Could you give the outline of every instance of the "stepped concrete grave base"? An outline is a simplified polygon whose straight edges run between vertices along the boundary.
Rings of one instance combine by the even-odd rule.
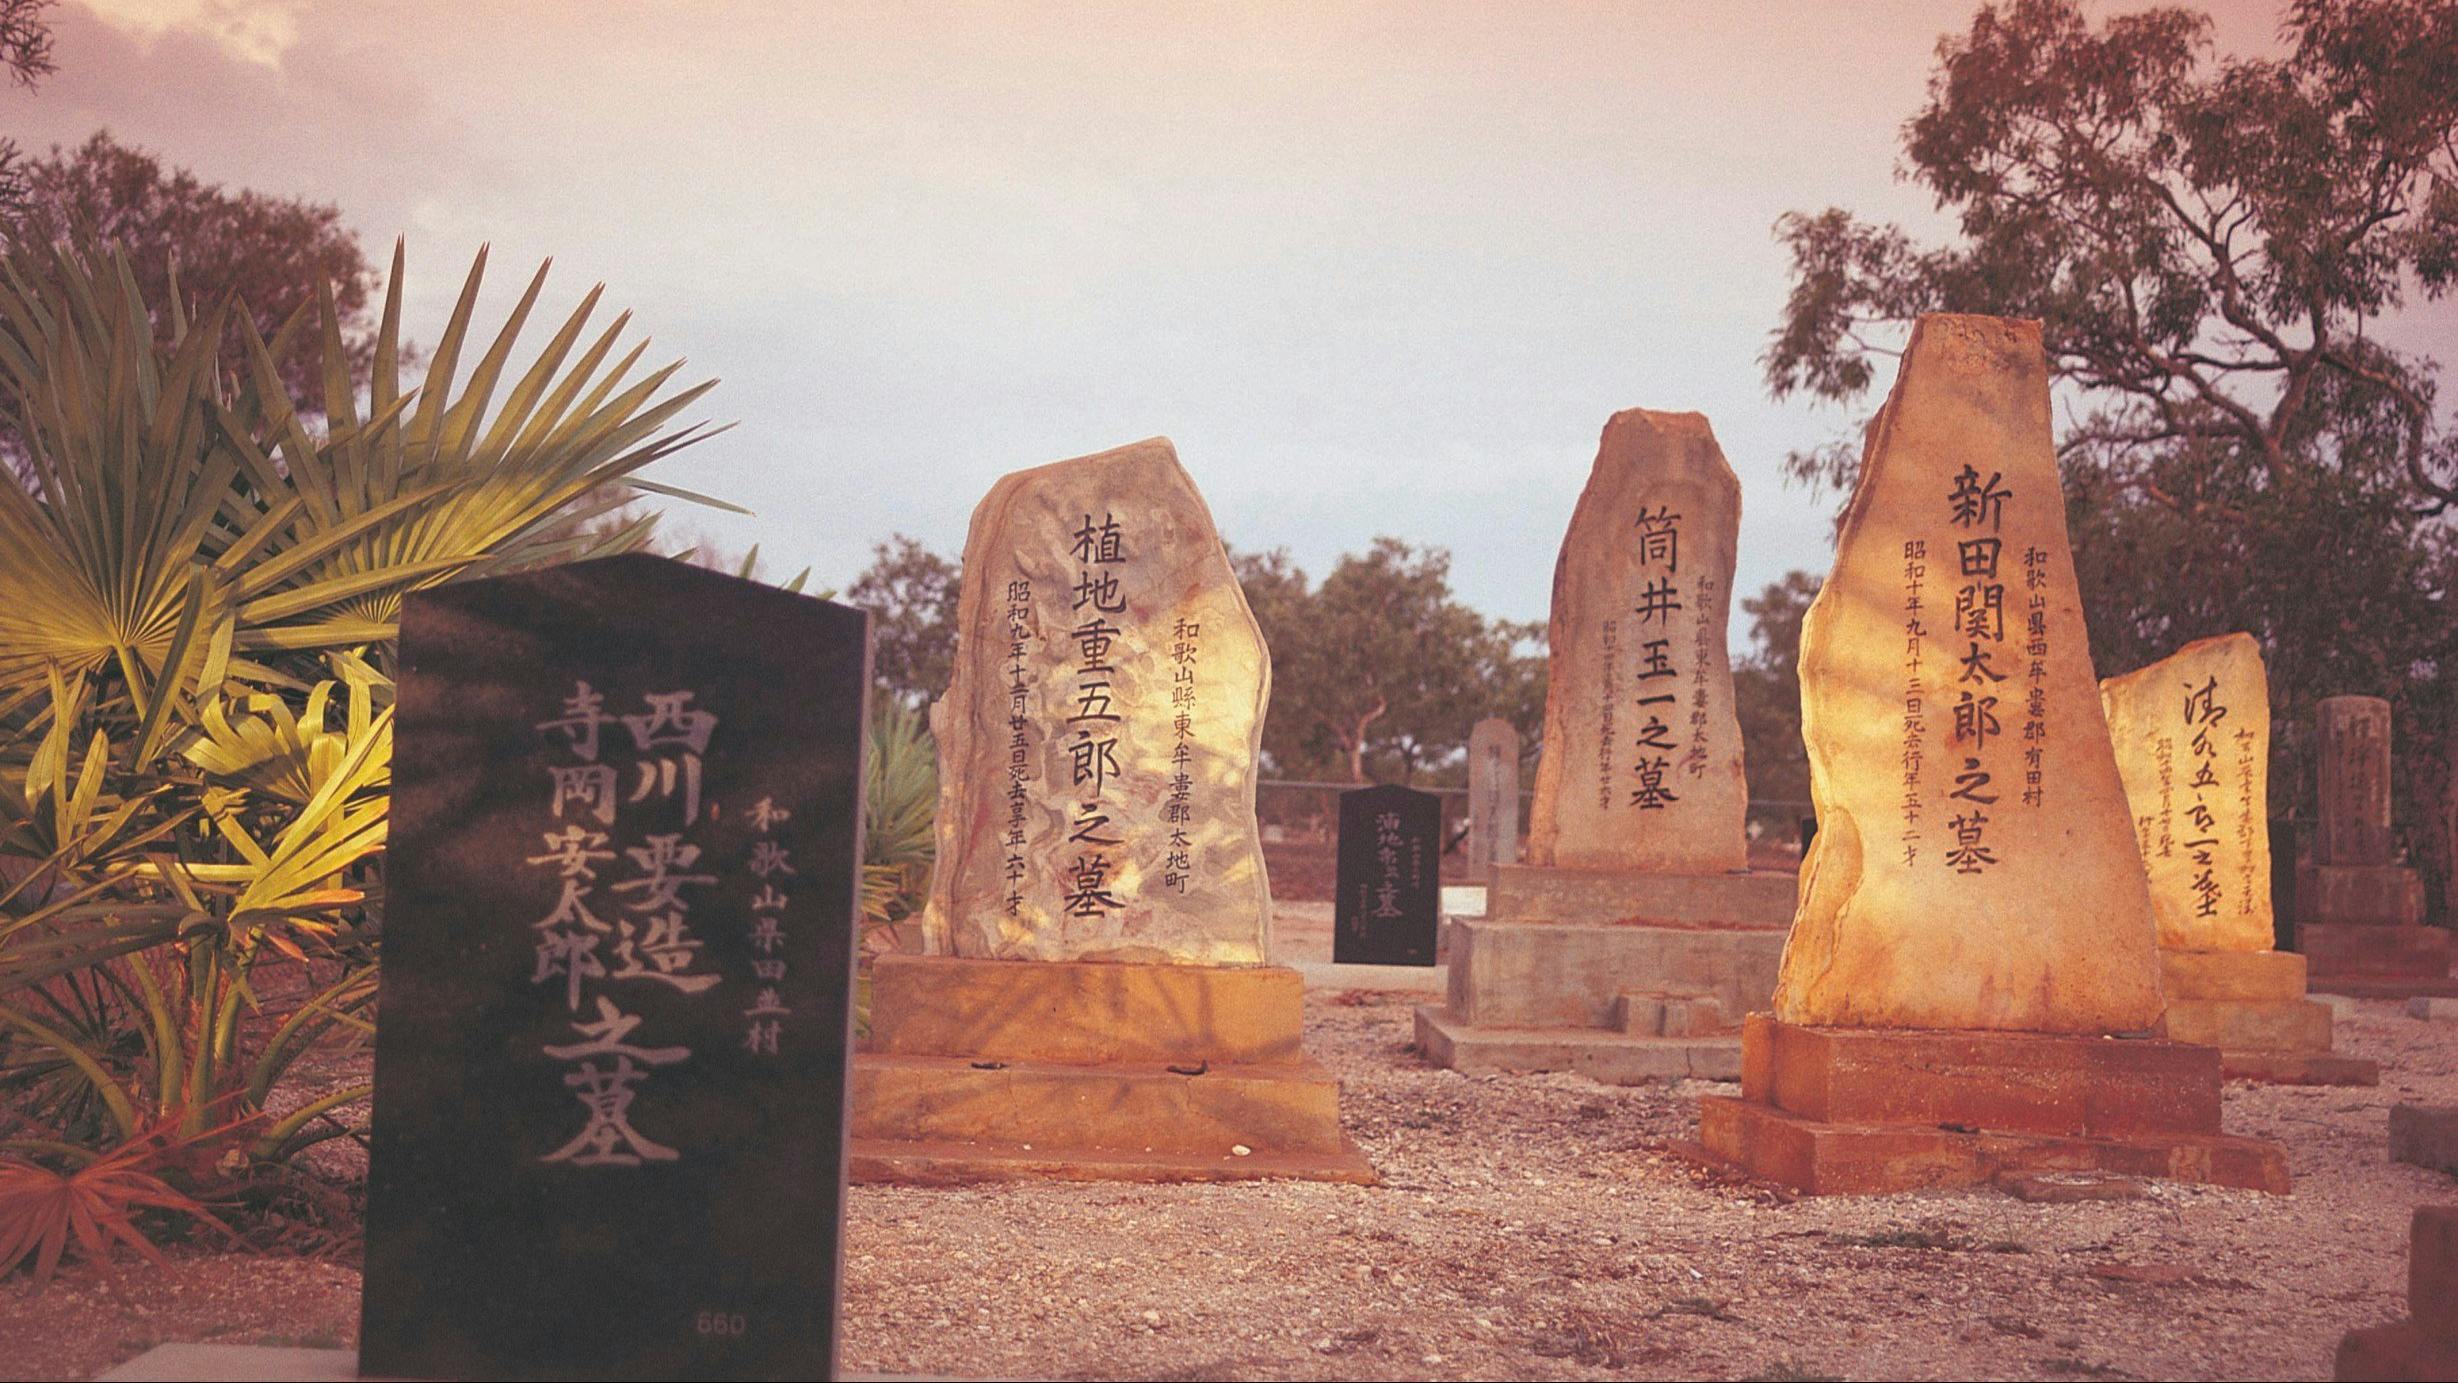
[[[2333,1054],[2333,1008],[2306,996],[2306,958],[2294,952],[2161,950],[2163,994],[2167,997],[2159,1033],[2172,1040],[2220,1048],[2223,1077],[2286,1084],[2377,1085],[2380,1071],[2377,1062]]]
[[[1985,1184],[2012,1173],[2056,1171],[2145,1176],[2285,1192],[2290,1184],[2283,1152],[2276,1144],[2223,1134],[2220,1127],[2220,1055],[2215,1049],[2159,1039],[2119,1039],[2022,1033],[1810,1028],[1753,1014],[1744,1025],[1742,1094],[1701,1099],[1701,1141],[1710,1156],[1757,1179],[1811,1194],[1866,1194]]]
[[[852,1066],[849,1176],[856,1182],[943,1184],[1035,1177],[1153,1181],[1207,1181],[1277,1177],[1373,1183],[1374,1170],[1339,1127],[1338,1082],[1300,1050],[1303,980],[1288,968],[886,956],[874,962],[871,1039]]]
[[[1504,866],[1496,869],[1496,894],[1511,911],[1491,919],[1453,919],[1447,1003],[1419,1008],[1416,1023],[1418,1050],[1437,1065],[1478,1073],[1563,1071],[1619,1086],[1682,1078],[1735,1079],[1739,1073],[1739,1019],[1768,1001],[1780,961],[1792,894],[1790,875],[1640,875]],[[1605,921],[1524,920],[1524,909],[1551,914],[1564,899],[1580,899]],[[1622,919],[1625,906],[1676,919],[1666,925]]]

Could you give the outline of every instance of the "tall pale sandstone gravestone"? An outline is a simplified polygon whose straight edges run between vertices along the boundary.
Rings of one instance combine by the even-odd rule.
[[[1373,1171],[1338,1129],[1336,1080],[1300,1051],[1302,983],[1295,971],[1266,965],[1270,903],[1255,814],[1257,751],[1270,684],[1270,657],[1203,501],[1165,439],[1006,475],[977,507],[965,547],[955,674],[931,715],[940,757],[937,859],[924,925],[926,955],[879,957],[874,966],[871,1044],[855,1067],[852,1168],[855,1180],[945,1182],[1029,1174],[1157,1180],[1224,1180],[1273,1175],[1370,1182]]]
[[[1518,862],[1520,810],[1519,794],[1521,739],[1515,727],[1506,719],[1486,718],[1473,725],[1469,739],[1469,815],[1467,877],[1490,883],[1493,866]]]
[[[1483,920],[1454,920],[1447,1004],[1418,1011],[1418,1042],[1435,1062],[1468,1071],[1573,1070],[1607,1082],[1739,1074],[1739,1018],[1767,1001],[1794,896],[1791,873],[1747,871],[1746,785],[1726,640],[1740,511],[1739,484],[1701,414],[1627,410],[1611,417],[1557,559],[1549,628],[1549,691],[1526,863],[1494,865]]]
[[[2451,979],[2451,933],[2425,924],[2423,887],[2417,872],[2396,862],[2391,820],[2391,711],[2387,701],[2375,697],[2345,696],[2323,699],[2317,713],[2316,758],[2318,813],[2311,858],[2297,864],[2295,945],[2306,959],[2314,989],[2371,998],[2458,995],[2458,980]]]
[[[2379,1079],[2377,1063],[2333,1055],[2331,1009],[2306,997],[2305,957],[2275,949],[2267,805],[2270,728],[2266,675],[2256,640],[2240,633],[2196,641],[2157,663],[2101,683],[2101,697],[2151,893],[2160,947],[2165,1037],[2221,1048],[2224,1075],[2292,1083],[2373,1084]]]
[[[1822,1194],[1965,1184],[2041,1167],[2088,1167],[2285,1190],[2285,1165],[2277,1147],[2221,1134],[2219,1052],[2147,1036],[2161,1012],[2152,905],[2091,666],[2051,441],[2047,369],[2036,322],[1940,314],[1918,320],[1887,403],[1871,424],[1832,573],[1805,618],[1800,659],[1804,729],[1819,830],[1805,863],[1772,1011],[1744,1026],[1742,1095],[1702,1101],[1702,1139],[1710,1152],[1761,1177]]]

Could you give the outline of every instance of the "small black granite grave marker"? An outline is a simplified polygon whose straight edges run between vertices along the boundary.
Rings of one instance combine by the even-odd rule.
[[[427,1377],[810,1378],[834,1374],[868,638],[863,613],[654,557],[624,556],[413,595],[405,607],[364,1276],[361,1369],[372,1374]]]
[[[1440,804],[1437,796],[1394,785],[1383,785],[1341,793],[1337,861],[1334,962],[1431,966],[1435,963],[1439,900]]]

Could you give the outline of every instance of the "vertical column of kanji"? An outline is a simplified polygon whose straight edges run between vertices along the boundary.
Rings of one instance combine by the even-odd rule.
[[[1198,702],[1197,666],[1200,650],[1201,622],[1180,616],[1173,622],[1171,652],[1173,716],[1172,720],[1171,777],[1163,815],[1170,828],[1162,880],[1165,887],[1183,896],[1193,879],[1195,867],[1188,827],[1194,819],[1191,771],[1195,740],[1195,712]]]
[[[1634,636],[1639,648],[1634,680],[1636,715],[1644,718],[1634,736],[1635,755],[1630,769],[1636,780],[1628,791],[1627,806],[1642,812],[1662,811],[1681,799],[1666,782],[1681,746],[1675,742],[1673,726],[1665,719],[1680,700],[1681,671],[1672,660],[1673,626],[1683,607],[1679,582],[1679,515],[1665,505],[1652,510],[1641,508],[1635,522],[1639,584],[1632,611]]]
[[[623,1010],[611,988],[643,980],[697,996],[721,979],[698,968],[701,945],[691,934],[689,889],[705,889],[719,882],[714,874],[693,872],[702,850],[687,837],[700,818],[704,757],[718,717],[690,705],[697,693],[689,690],[649,693],[639,714],[607,716],[603,695],[581,680],[556,716],[538,724],[541,734],[558,733],[574,763],[550,765],[552,817],[562,820],[568,808],[616,834],[571,822],[543,833],[547,852],[526,858],[525,864],[555,869],[559,899],[538,923],[532,984],[560,981],[566,1008],[578,1014],[587,996],[594,1015],[571,1022],[579,1042],[545,1045],[544,1055],[577,1065],[563,1078],[587,1112],[580,1132],[542,1160],[584,1167],[676,1160],[678,1152],[634,1127],[629,1112],[650,1069],[681,1064],[693,1054],[686,1045],[647,1046],[633,1038],[644,1018]],[[621,807],[673,801],[680,796],[682,830],[624,835]],[[620,721],[634,750],[632,791],[621,799],[618,768],[603,759],[605,726]],[[628,858],[634,873],[609,884],[611,921],[589,906],[598,881],[597,864]]]
[[[1074,705],[1065,722],[1071,780],[1079,806],[1066,838],[1075,851],[1066,869],[1062,905],[1068,918],[1092,920],[1104,933],[1122,904],[1111,876],[1120,868],[1109,852],[1130,848],[1124,834],[1114,834],[1109,798],[1112,782],[1122,776],[1119,754],[1125,718],[1117,701],[1117,667],[1111,660],[1114,647],[1130,635],[1126,626],[1109,618],[1133,622],[1118,572],[1128,561],[1124,531],[1107,510],[1097,523],[1089,512],[1083,514],[1069,547],[1079,569],[1071,600],[1075,623],[1069,634],[1076,646]]]
[[[1961,761],[1947,795],[1948,827],[1954,842],[1944,855],[1947,866],[1962,874],[1979,874],[1999,862],[1987,840],[1988,808],[1997,805],[2002,794],[1991,787],[1995,774],[1985,765],[1996,760],[1987,745],[2002,734],[1996,687],[2007,679],[1991,662],[2002,654],[2006,636],[2004,613],[2005,583],[1999,578],[2004,504],[2012,492],[2001,485],[2002,473],[1992,471],[1984,481],[1976,468],[1967,464],[1956,474],[1947,498],[1960,586],[1955,595],[1953,632],[1966,649],[1958,657],[1951,745]]]

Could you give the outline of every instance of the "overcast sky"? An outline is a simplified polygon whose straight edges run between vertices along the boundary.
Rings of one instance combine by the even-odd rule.
[[[1744,485],[1739,589],[1826,564],[1832,500],[1781,483],[1780,457],[1844,430],[1847,414],[1766,398],[1757,359],[1788,287],[1775,218],[1830,206],[1933,226],[1926,197],[1895,179],[1898,125],[1918,106],[1940,33],[1967,25],[1972,1],[1541,4],[831,4],[592,0],[65,0],[54,12],[59,74],[5,98],[6,128],[30,146],[77,142],[100,126],[213,180],[336,202],[378,263],[407,236],[411,333],[432,342],[476,247],[491,241],[498,312],[540,258],[555,257],[547,304],[567,307],[595,281],[695,377],[719,376],[707,413],[740,425],[652,473],[752,507],[757,517],[683,516],[725,546],[761,545],[771,572],[842,583],[896,530],[955,554],[972,505],[1000,473],[1160,434],[1172,438],[1234,547],[1287,547],[1314,577],[1382,533],[1451,549],[1462,596],[1496,616],[1542,619],[1556,548],[1608,413],[1627,406],[1704,410]],[[2215,7],[2223,47],[2265,46],[2279,7],[2227,0]],[[2418,326],[2458,358],[2445,312]]]

